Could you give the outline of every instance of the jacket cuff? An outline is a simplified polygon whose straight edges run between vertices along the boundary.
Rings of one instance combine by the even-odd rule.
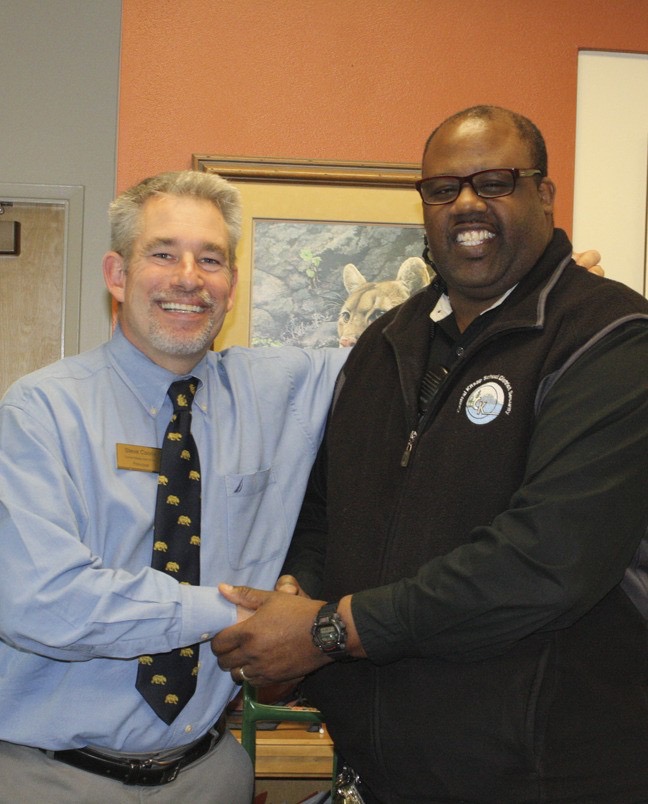
[[[397,615],[394,603],[394,584],[363,591],[352,594],[351,608],[355,626],[368,659],[378,665],[386,664],[408,656],[416,656],[421,655]]]

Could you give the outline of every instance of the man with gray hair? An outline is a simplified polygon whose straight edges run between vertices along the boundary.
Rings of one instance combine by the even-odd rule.
[[[323,428],[334,381],[346,351],[233,348],[218,354],[210,348],[233,304],[237,279],[235,252],[242,227],[239,191],[219,176],[187,171],[156,176],[121,194],[110,207],[112,250],[103,257],[104,282],[118,305],[118,324],[112,340],[96,349],[58,362],[15,382],[0,405],[0,538],[3,573],[0,603],[0,801],[138,802],[150,795],[160,802],[220,802],[249,804],[253,794],[253,772],[248,756],[224,726],[224,709],[238,688],[209,651],[209,639],[236,620],[236,608],[217,593],[218,580],[271,588],[279,574]],[[184,463],[185,474],[178,482],[175,470]],[[174,464],[165,456],[177,445]]]

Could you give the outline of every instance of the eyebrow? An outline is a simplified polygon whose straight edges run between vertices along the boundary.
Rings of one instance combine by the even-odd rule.
[[[177,239],[171,238],[157,238],[144,245],[144,250],[149,251],[163,247],[176,247],[178,243]],[[227,255],[228,251],[226,247],[212,242],[205,241],[200,244],[200,251],[214,252],[223,255]]]

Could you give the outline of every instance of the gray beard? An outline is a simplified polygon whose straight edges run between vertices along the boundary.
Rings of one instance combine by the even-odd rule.
[[[152,346],[160,352],[171,355],[187,356],[199,353],[211,347],[213,341],[212,334],[211,336],[213,320],[210,318],[209,324],[203,332],[197,334],[189,340],[186,335],[182,335],[167,331],[155,323],[150,325],[149,334]]]

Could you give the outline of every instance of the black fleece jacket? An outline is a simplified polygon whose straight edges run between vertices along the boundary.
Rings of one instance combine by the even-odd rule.
[[[512,803],[551,801],[632,802],[648,791],[648,721],[646,624],[621,587],[625,571],[640,547],[648,525],[648,302],[622,285],[587,274],[570,260],[571,243],[559,229],[539,262],[504,302],[456,340],[448,376],[422,419],[417,396],[429,353],[430,314],[440,294],[435,285],[384,316],[364,333],[349,359],[286,568],[308,583],[321,576],[321,588],[311,590],[330,601],[353,592],[353,616],[369,660],[327,666],[307,680],[307,695],[322,709],[339,750],[367,782],[369,800],[392,802],[454,801]],[[407,462],[402,460],[408,442],[413,445]]]

